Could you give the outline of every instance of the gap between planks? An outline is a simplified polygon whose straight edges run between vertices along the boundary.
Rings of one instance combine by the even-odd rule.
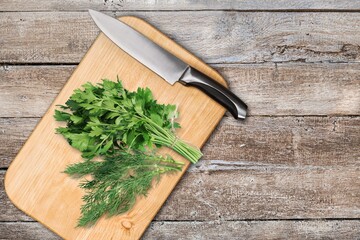
[[[251,0],[235,1],[213,1],[193,0],[190,5],[188,0],[169,1],[156,1],[140,0],[136,1],[122,0],[90,0],[80,0],[76,1],[62,0],[64,1],[49,0],[39,5],[36,0],[29,0],[26,5],[21,5],[21,11],[85,11],[87,8],[91,8],[95,10],[106,11],[181,11],[185,10],[190,11],[205,11],[203,10],[218,11],[236,10],[243,11],[345,11],[355,11],[360,9],[360,5],[356,1],[346,0],[339,1],[327,0],[320,1],[314,0],[305,0],[297,2],[282,0],[275,0],[270,2],[266,1]],[[19,0],[3,0],[0,4],[1,11],[19,11],[19,3],[23,3]]]
[[[249,219],[245,218],[243,219],[233,219],[211,220],[185,220],[187,219],[181,220],[163,220],[153,219],[152,222],[175,222],[179,223],[183,222],[185,223],[190,222],[208,223],[206,222],[286,222],[290,221],[293,222],[306,222],[327,221],[359,221],[360,219],[360,218],[293,218],[283,219],[271,218],[267,219],[259,218],[253,218]],[[35,220],[20,220],[16,221],[0,221],[0,223],[27,223],[38,222]]]
[[[176,12],[237,12],[242,13],[242,12],[246,13],[261,12],[295,12],[304,13],[308,12],[313,13],[319,12],[324,13],[328,12],[331,13],[338,13],[336,12],[342,13],[351,12],[349,13],[356,12],[360,12],[360,9],[292,9],[287,9],[193,9],[195,10],[189,9],[167,10],[147,10],[143,9],[133,10],[128,10],[124,9],[124,10],[117,9],[111,10],[98,10],[104,13],[117,13],[128,12],[133,13],[140,12],[163,12],[167,13]],[[0,10],[0,13],[50,13],[55,12],[52,10],[19,10],[21,11],[15,10]],[[79,13],[88,12],[88,10],[54,10],[57,12],[75,13]]]

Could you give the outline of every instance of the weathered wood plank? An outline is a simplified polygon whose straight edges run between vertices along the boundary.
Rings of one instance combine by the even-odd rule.
[[[205,160],[197,165],[192,167],[179,183],[155,219],[160,220],[200,220],[204,221],[215,220],[262,219],[329,218],[360,218],[360,192],[358,187],[360,183],[360,167],[293,166],[284,164],[265,164],[242,161]],[[30,220],[20,212],[6,199],[8,198],[3,192],[0,196],[5,207],[0,208],[2,221]],[[0,172],[1,182],[4,174]],[[0,191],[4,191],[1,186]]]
[[[3,221],[34,221],[33,219],[15,207],[8,198],[4,188],[4,181],[5,171],[1,170],[0,173],[0,201],[1,205],[0,212],[0,222]],[[2,232],[0,229],[0,239],[2,239]]]
[[[35,222],[0,222],[0,232],[1,234],[0,239],[5,240],[23,239],[30,240],[60,240],[61,238],[59,237],[54,233],[49,230],[39,223]]]
[[[262,239],[264,240],[277,239],[357,239],[360,234],[360,221],[320,221],[252,221],[248,222],[244,221],[236,221],[226,222],[222,221],[216,222],[152,222],[146,233],[143,235],[143,239],[194,239],[226,239],[230,240],[247,239]]]
[[[240,123],[230,118],[224,119],[203,149],[204,154],[203,163],[193,168],[189,174],[192,180],[185,180],[184,189],[189,189],[188,182],[197,182],[198,178],[197,172],[205,172],[202,178],[210,182],[208,186],[198,188],[194,186],[190,187],[191,193],[185,192],[183,196],[173,197],[176,199],[181,198],[185,206],[189,201],[186,195],[192,195],[199,191],[211,191],[207,188],[212,188],[211,184],[222,186],[228,199],[234,191],[239,195],[234,204],[245,205],[243,209],[239,209],[239,213],[245,211],[255,199],[244,198],[239,194],[247,194],[248,190],[237,190],[241,184],[243,178],[251,181],[253,175],[260,175],[256,181],[261,182],[271,190],[274,185],[267,183],[268,179],[275,178],[280,178],[287,174],[294,174],[294,182],[305,180],[306,184],[314,194],[306,197],[303,204],[313,207],[312,196],[327,205],[315,207],[319,212],[323,208],[327,208],[331,193],[318,193],[310,187],[314,183],[316,188],[319,180],[328,175],[334,178],[329,180],[331,185],[339,180],[343,185],[333,188],[334,192],[340,191],[350,187],[355,195],[359,194],[358,189],[352,189],[350,185],[357,186],[351,179],[346,180],[342,179],[347,174],[352,178],[356,176],[349,169],[359,169],[360,154],[357,148],[360,144],[359,117],[297,117],[250,117],[246,122]],[[37,122],[38,118],[22,118],[7,119],[1,118],[0,123],[1,133],[0,137],[1,167],[7,167],[25,141]],[[0,202],[4,202],[7,207],[0,209],[0,220],[13,221],[30,219],[11,205],[4,192],[0,191]],[[281,198],[294,200],[292,207],[296,207],[296,201],[304,192],[297,187],[290,187],[284,181],[278,191],[285,191],[289,188],[293,192]],[[259,205],[265,205],[267,201],[274,201],[263,196],[272,197],[270,193],[263,194],[260,186],[255,186],[255,191],[251,190],[252,194],[265,201]],[[224,170],[219,178],[213,179],[205,173],[217,169]],[[227,181],[238,177],[241,181],[238,183],[234,183],[229,186]],[[171,210],[166,210],[165,215],[177,208],[177,203],[170,204]],[[215,199],[213,205],[222,205],[221,199]],[[346,216],[351,217],[359,213],[349,211]],[[304,217],[293,211],[291,217]],[[200,208],[201,215],[206,214],[207,210],[205,205],[205,209]],[[332,172],[331,168],[344,168],[344,170]],[[186,212],[185,218],[191,216],[191,212]],[[262,217],[261,209],[256,209]],[[212,195],[200,199],[212,198]],[[312,210],[310,208],[307,214],[311,214]],[[230,173],[235,170],[235,175]],[[276,171],[281,171],[280,176]],[[340,207],[338,211],[344,211]],[[182,213],[184,209],[177,211]],[[300,206],[301,209],[307,206]],[[241,173],[246,175],[241,177]],[[163,215],[159,215],[161,220]],[[274,198],[278,197],[275,193]]]
[[[35,0],[28,0],[24,5],[22,0],[2,0],[0,3],[0,9],[3,11],[52,11],[56,10],[67,11],[86,11],[87,9],[106,10],[115,10],[119,11],[124,10],[177,10],[175,11],[184,10],[255,10],[322,10],[360,10],[360,2],[348,0],[337,1],[331,0],[315,0],[293,1],[280,0],[266,1],[255,0],[235,1],[205,1],[201,0],[191,1],[187,0],[175,1],[157,1],[143,0],[139,1],[127,0],[79,0],[75,1],[67,0],[60,1],[50,0],[40,4]]]
[[[341,115],[345,114],[352,115],[356,115],[360,114],[360,64],[310,64],[288,63],[282,64],[278,63],[274,65],[240,65],[236,64],[226,65],[216,65],[216,69],[228,80],[231,89],[243,99],[249,106],[249,115]]]
[[[206,144],[203,149],[204,155],[203,160],[209,160],[220,159],[226,161],[243,161],[244,163],[257,165],[268,164],[282,164],[286,166],[307,166],[360,167],[360,153],[358,149],[360,145],[360,117],[255,117],[250,117],[244,122],[238,122],[230,118],[225,118],[219,125]],[[38,121],[38,118],[0,118],[0,159],[0,167],[6,168],[15,156],[28,137]]]
[[[198,167],[194,166],[180,182],[157,216],[157,220],[204,220],[204,221],[221,219],[225,220],[248,219],[273,219],[316,218],[360,218],[360,192],[358,187],[360,183],[360,168],[351,168],[287,166],[283,164],[253,164],[241,161],[230,162],[214,160],[212,161],[202,161]]]
[[[286,64],[242,64],[214,65],[215,69],[219,71],[228,81],[232,90],[242,98],[249,105],[249,115],[255,116],[264,115],[360,115],[360,63],[344,64],[327,63],[315,64],[300,63],[296,64],[284,63]],[[41,117],[67,80],[76,66],[3,66],[0,70],[0,103],[0,117]]]
[[[74,69],[74,66],[49,66],[45,67],[41,66],[3,66],[0,70],[0,90],[2,94],[0,96],[0,116],[5,117],[25,117],[42,116],[60,91]]]
[[[207,222],[183,222],[179,221],[171,222],[161,221],[152,222],[142,238],[143,239],[170,240],[174,239],[178,240],[193,239],[250,239],[263,239],[265,240],[276,239],[341,239],[345,240],[352,239],[356,239],[360,234],[360,221],[356,220],[334,221],[319,220],[315,221],[229,221]],[[35,222],[10,222],[8,223],[0,222],[0,231],[2,234],[1,239],[7,240],[18,239],[36,240],[41,239],[48,239],[50,240],[61,239],[54,234],[39,223]]]
[[[82,57],[85,53],[98,33],[98,31],[92,22],[87,13],[48,13],[44,12],[38,13],[15,13],[0,13],[0,24],[2,31],[0,38],[0,43],[2,47],[0,49],[0,62],[79,62]]]
[[[150,22],[179,43],[209,63],[238,62],[248,63],[271,62],[300,61],[311,62],[358,62],[360,58],[360,13],[356,12],[337,13],[333,12],[264,12],[194,11],[184,12],[119,12],[115,15],[136,15]],[[0,12],[0,26],[2,26],[2,34],[0,38],[0,44],[7,47],[0,47],[0,62],[26,63],[41,62],[79,62],[96,36],[99,32],[87,12]]]
[[[28,138],[39,120],[39,118],[7,118],[9,119],[4,118],[0,118],[0,143],[1,141],[0,148],[0,168],[4,168],[8,167],[10,162],[13,160],[20,149]]]
[[[242,161],[246,165],[263,166],[280,164],[281,166],[338,167],[360,167],[360,153],[359,149],[360,143],[360,117],[275,117],[251,117],[244,123],[240,123],[231,118],[227,118],[222,121],[203,148],[204,155],[203,159],[209,160],[218,159],[229,161]]]

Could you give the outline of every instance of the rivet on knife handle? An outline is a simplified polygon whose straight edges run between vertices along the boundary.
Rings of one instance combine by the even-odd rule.
[[[247,105],[233,93],[229,90],[214,80],[205,75],[199,71],[191,67],[188,67],[184,74],[179,80],[183,84],[195,87],[202,91],[223,106],[233,115],[235,119],[245,119],[247,111]]]

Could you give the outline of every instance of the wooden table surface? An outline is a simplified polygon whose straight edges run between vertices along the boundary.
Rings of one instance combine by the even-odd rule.
[[[190,1],[64,0],[37,1],[33,0],[0,0],[0,233],[0,239],[59,239],[56,235],[15,208],[6,196],[3,185],[4,176],[9,165],[39,120],[71,74],[99,32],[87,12],[88,7],[114,16],[133,15],[143,18],[211,65],[227,79],[231,89],[249,105],[249,116],[245,122],[236,121],[228,115],[221,122],[203,149],[204,156],[200,163],[190,168],[145,233],[142,239],[356,239],[360,237],[360,1],[344,0],[263,1],[257,0],[231,1]]]

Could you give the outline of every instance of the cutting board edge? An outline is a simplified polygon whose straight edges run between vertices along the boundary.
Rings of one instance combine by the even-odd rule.
[[[18,205],[10,196],[7,191],[6,182],[6,175],[5,173],[4,181],[4,185],[5,191],[11,203],[18,209],[28,216],[40,223],[48,229],[57,235],[63,238],[58,232],[47,224],[45,223],[47,222],[42,221],[28,212],[29,211],[25,210]]]
[[[40,222],[44,225],[46,226],[44,223],[32,216],[28,212],[23,210],[16,202],[11,196],[11,191],[8,191],[7,187],[8,185],[8,175],[12,173],[12,169],[16,162],[15,162],[22,151],[28,143],[36,129],[40,126],[42,121],[44,120],[44,116],[45,116],[50,113],[49,112],[51,108],[56,101],[59,96],[60,95],[58,94],[51,103],[39,121],[36,125],[24,144],[14,158],[6,171],[4,178],[4,185],[5,191],[10,201],[19,209],[23,212],[27,214],[27,215]],[[89,48],[79,63],[78,66],[81,64],[86,57],[90,51],[89,50],[93,47],[95,42],[96,42],[100,35],[100,33],[94,40]],[[72,73],[59,92],[60,93],[62,90],[70,81],[69,81],[72,75],[77,71],[78,67],[76,67]],[[50,229],[52,229],[51,228],[47,226]]]

